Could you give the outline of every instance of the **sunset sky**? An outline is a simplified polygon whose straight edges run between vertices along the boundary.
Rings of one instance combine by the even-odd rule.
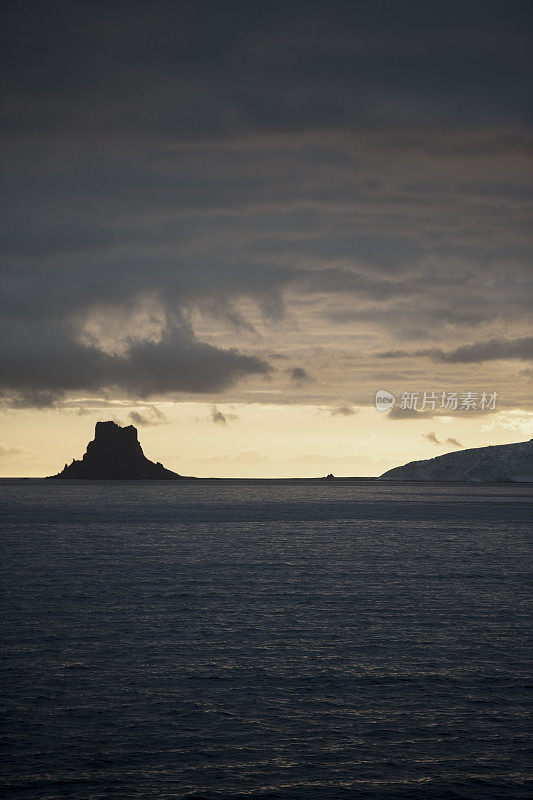
[[[183,474],[225,477],[375,475],[411,459],[432,457],[459,448],[520,441],[533,437],[531,301],[531,34],[533,6],[528,0],[291,2],[6,2],[3,12],[3,182],[0,368],[0,476],[44,476],[83,454],[98,419],[136,425],[146,455]],[[495,410],[440,409],[441,392],[498,393]],[[399,407],[403,392],[437,393],[436,409],[410,410]],[[392,412],[377,412],[373,401],[378,388],[397,395]]]

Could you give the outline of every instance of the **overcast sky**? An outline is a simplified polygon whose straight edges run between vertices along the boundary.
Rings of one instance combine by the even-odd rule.
[[[118,403],[147,421],[165,413],[167,440],[181,435],[172,417],[196,403],[197,431],[237,428],[247,406],[317,409],[358,442],[358,415],[373,408],[375,390],[498,392],[498,412],[526,420],[531,408],[533,340],[531,333],[531,30],[533,6],[528,0],[289,2],[70,2],[6,2],[3,12],[3,183],[0,363],[4,450],[31,448],[23,435],[51,414],[58,431],[68,416],[106,418],[106,403]],[[448,438],[418,418],[424,432],[413,434],[412,446],[422,457]],[[493,427],[493,442],[525,438],[528,429]],[[471,416],[469,445],[484,443],[479,415]],[[313,453],[313,425],[302,431],[298,452]],[[256,409],[242,451],[262,421]],[[389,431],[412,423],[398,415],[388,420]],[[385,452],[391,433],[377,435],[376,450]],[[216,405],[225,404],[226,423],[216,419]],[[204,442],[194,457],[207,457]]]

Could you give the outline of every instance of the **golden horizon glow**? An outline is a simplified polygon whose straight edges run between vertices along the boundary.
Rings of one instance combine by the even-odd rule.
[[[471,417],[456,415],[416,419],[394,420],[368,406],[346,408],[321,405],[291,405],[256,403],[187,403],[127,404],[120,402],[101,408],[44,409],[39,411],[22,409],[3,412],[0,433],[0,476],[5,477],[42,477],[59,472],[65,463],[82,457],[88,442],[93,438],[95,421],[113,419],[120,424],[135,424],[146,456],[183,475],[247,478],[320,477],[332,472],[336,476],[376,476],[393,467],[414,460],[429,458],[460,448],[447,442],[450,438],[465,448],[522,441],[533,436],[533,413],[518,409],[508,409]]]

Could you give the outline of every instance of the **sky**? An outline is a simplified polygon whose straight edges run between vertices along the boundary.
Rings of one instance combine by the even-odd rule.
[[[270,2],[6,2],[2,10],[2,186],[0,350],[0,476],[43,476],[82,456],[98,419],[136,425],[146,455],[185,475],[243,477],[341,475],[376,475],[395,465],[457,449],[524,440],[533,437],[531,299],[531,36],[533,5],[528,1],[401,0]],[[391,411],[377,411],[374,396],[382,388],[397,398]],[[480,408],[482,394],[495,397],[492,407]],[[458,408],[441,400],[457,392]],[[460,408],[467,392],[476,408]]]

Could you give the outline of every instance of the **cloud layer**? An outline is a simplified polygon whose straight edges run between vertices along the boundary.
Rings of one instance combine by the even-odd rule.
[[[336,406],[370,396],[386,357],[409,365],[397,377],[409,385],[418,380],[420,357],[453,371],[458,365],[532,358],[532,340],[528,337],[531,191],[526,179],[532,128],[528,116],[530,3],[524,2],[324,2],[251,4],[213,1],[155,4],[55,3],[54,12],[39,2],[8,2],[4,13],[3,168],[5,206],[1,232],[0,389],[11,404],[44,406],[66,396],[93,394],[144,399],[245,392],[244,386],[289,397],[318,396]],[[276,354],[299,366],[279,370]]]

